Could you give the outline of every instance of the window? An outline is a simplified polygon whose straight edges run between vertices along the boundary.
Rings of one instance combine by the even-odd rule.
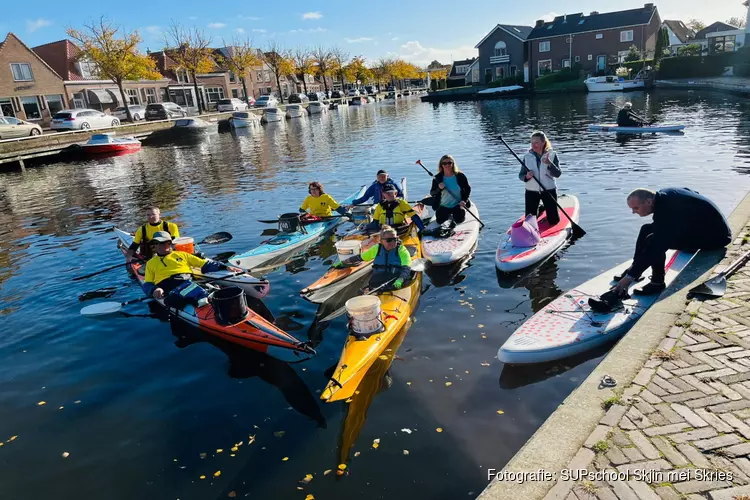
[[[210,102],[216,102],[224,98],[224,89],[221,87],[209,87],[205,89],[206,99]]]
[[[628,57],[629,51],[627,50],[623,51],[618,51],[618,62],[621,63],[625,62],[627,55]]]
[[[562,62],[562,67],[565,68],[570,68],[570,59],[563,59]]]
[[[498,41],[495,45],[494,52],[494,56],[503,56],[507,54],[507,52],[506,43],[502,41]]]
[[[186,70],[179,69],[175,70],[175,71],[177,79],[178,82],[183,83],[190,83],[189,78],[189,76]]]
[[[732,52],[736,50],[736,35],[730,35],[724,36],[714,37],[710,39],[709,48],[709,54],[713,54],[725,52]]]
[[[265,82],[270,82],[271,80],[271,72],[269,71],[265,71],[264,74],[264,78]]]
[[[98,66],[94,63],[90,61],[86,60],[81,60],[76,63],[79,73],[83,78],[88,79],[94,78],[98,77]]]
[[[474,82],[479,83],[479,79],[480,71],[478,68],[474,68],[472,71],[472,76],[471,81]]]
[[[542,60],[538,61],[538,75],[540,76],[551,72],[552,70],[552,61],[548,59],[549,60]]]
[[[15,114],[12,103],[11,98],[0,98],[0,115],[9,116],[15,116]]]
[[[550,41],[542,41],[544,42],[539,42],[539,52],[549,52],[550,50]]]
[[[232,92],[232,97],[234,98],[238,98],[239,96],[238,89],[234,88],[233,88],[231,92]]]
[[[597,33],[595,37],[598,41],[598,39],[602,39],[603,38],[603,34],[602,33],[598,33],[598,35]]]
[[[515,76],[517,72],[517,66],[513,65],[511,66],[510,67],[510,74],[511,76]]]
[[[72,97],[73,106],[71,106],[75,109],[81,109],[86,107],[84,95],[82,92],[78,92],[80,93],[74,93]]]
[[[37,97],[21,97],[21,102],[25,113],[28,120],[39,120],[42,118]]]
[[[11,67],[14,79],[14,81],[33,81],[33,76],[30,64],[24,63],[12,63]]]
[[[137,89],[125,89],[125,93],[128,99],[128,104],[131,105],[139,105],[140,103],[139,101]]]
[[[588,61],[592,61],[593,59],[593,55],[591,54],[589,54],[587,58]]]
[[[262,82],[263,78],[263,72],[261,71],[257,71],[257,82]]]
[[[582,18],[579,22],[578,24],[580,25],[584,24],[585,20],[585,18]]]
[[[236,77],[234,73],[230,71],[229,74],[229,82],[234,83],[236,82]]]
[[[64,105],[62,95],[46,95],[45,97],[49,111],[52,116],[63,109],[64,109]]]
[[[483,83],[491,83],[492,79],[492,68],[485,68],[485,82]]]
[[[575,56],[574,60],[576,63],[580,62],[580,56]]]
[[[633,40],[633,30],[627,30],[625,31],[621,31],[620,34],[620,42],[632,42]]]
[[[505,68],[501,66],[495,68],[495,78],[498,79],[504,78],[505,74]]]

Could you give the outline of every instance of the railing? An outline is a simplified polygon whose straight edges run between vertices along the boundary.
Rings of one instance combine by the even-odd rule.
[[[509,63],[510,59],[510,55],[502,55],[500,56],[494,56],[490,57],[490,64]]]

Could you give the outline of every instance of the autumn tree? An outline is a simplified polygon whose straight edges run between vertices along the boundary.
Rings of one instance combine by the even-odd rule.
[[[333,64],[333,60],[331,55],[330,50],[326,49],[321,46],[319,46],[311,50],[311,56],[314,64],[317,70],[317,73],[323,81],[326,94],[328,91],[327,82],[327,78],[331,76],[331,68]]]
[[[392,77],[393,78],[400,81],[407,79],[419,78],[420,71],[418,67],[413,64],[407,62],[400,59],[398,59],[393,62]],[[400,88],[404,87],[400,84]]]
[[[215,67],[210,46],[212,40],[202,31],[196,28],[188,29],[174,22],[170,27],[165,39],[165,52],[176,62],[178,66],[186,71],[192,79],[198,106],[199,114],[207,110],[202,96],[199,91],[196,75],[211,72]]]
[[[685,23],[687,27],[697,33],[699,31],[700,31],[706,27],[705,23],[701,21],[694,18],[692,18],[686,23]]]
[[[741,29],[745,28],[746,24],[746,20],[742,18],[735,16],[733,16],[726,21],[726,23],[739,29]]]
[[[341,49],[336,47],[330,50],[332,62],[331,64],[333,73],[337,75],[342,83],[342,90],[346,80],[345,69],[349,60],[349,54]]]
[[[247,89],[246,78],[252,68],[262,63],[255,48],[253,48],[251,40],[247,38],[243,40],[236,38],[232,42],[232,46],[227,46],[225,41],[225,52],[220,59],[220,63],[239,77],[242,84],[245,97],[247,101],[249,96]]]
[[[151,58],[138,52],[137,46],[142,40],[138,32],[120,32],[120,28],[102,17],[97,24],[85,24],[83,30],[69,28],[65,31],[74,41],[78,42],[80,51],[78,58],[85,58],[96,64],[99,76],[104,79],[110,79],[116,83],[126,110],[128,120],[133,120],[123,86],[123,81],[145,79],[154,80],[164,78],[157,70],[155,61]]]
[[[379,58],[371,69],[376,82],[380,85],[383,82],[391,81],[392,75],[393,60],[388,58]]]
[[[305,94],[307,92],[306,75],[311,74],[315,68],[315,61],[311,53],[308,49],[296,48],[291,54],[291,62],[293,63],[296,76],[302,80]]]
[[[266,51],[263,55],[264,62],[269,66],[275,77],[279,94],[280,102],[284,104],[283,94],[281,91],[281,79],[293,74],[294,70],[294,66],[291,60],[290,55],[288,50],[283,48],[274,40],[269,40]]]
[[[373,81],[373,73],[365,64],[365,60],[360,56],[356,56],[351,61],[344,69],[344,73],[350,81],[358,81],[362,83]]]

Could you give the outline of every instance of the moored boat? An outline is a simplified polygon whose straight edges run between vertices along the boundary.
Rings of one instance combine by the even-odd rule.
[[[323,114],[328,112],[328,104],[320,101],[313,101],[309,103],[308,108],[310,114]]]
[[[263,109],[263,114],[261,118],[261,123],[268,123],[279,122],[283,121],[284,117],[284,113],[280,109],[276,107],[267,107]]]
[[[111,134],[96,134],[92,135],[89,141],[82,145],[83,151],[89,154],[98,154],[128,152],[133,152],[141,149],[141,142],[133,137],[116,138]]]
[[[203,131],[210,127],[210,123],[206,121],[196,117],[188,117],[175,120],[173,127],[175,129],[183,129],[191,131]]]
[[[301,118],[307,115],[306,109],[300,104],[289,104],[286,108],[286,115],[285,115],[287,119],[296,118]]]
[[[588,77],[584,82],[589,92],[607,92],[631,90],[641,89],[645,88],[645,81],[637,77],[633,80],[626,80],[620,77],[609,75],[611,76]]]
[[[242,112],[238,111],[239,112],[233,112],[229,120],[230,125],[235,128],[244,128],[251,127],[255,125],[260,123],[261,117],[254,113],[246,111]]]

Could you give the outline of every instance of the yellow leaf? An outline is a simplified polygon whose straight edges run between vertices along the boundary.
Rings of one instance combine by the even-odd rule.
[[[486,362],[482,362],[481,364],[480,362],[481,366],[490,366],[490,363]]]
[[[353,400],[353,398],[347,398],[349,399],[345,400],[345,403],[351,403]]]
[[[8,442],[15,441],[13,440],[17,439],[18,436],[16,435],[12,436],[8,441]]]
[[[411,382],[409,382],[405,383],[409,386],[411,385]]]
[[[297,490],[302,491],[305,489],[299,486],[297,486]]]
[[[482,324],[478,324],[478,328],[482,328],[485,326]]]
[[[248,439],[248,445],[250,445],[254,443],[255,439],[255,435],[250,435]]]
[[[222,453],[223,451],[223,449],[218,449],[217,448],[216,453]]]
[[[358,457],[360,454],[360,452],[358,451],[354,453],[354,457]]]
[[[46,404],[46,402],[45,401],[41,401],[37,403],[38,406],[42,406]]]
[[[409,451],[407,450],[403,450],[403,455],[409,455]]]
[[[205,475],[201,475],[200,478],[202,480],[206,479],[206,476]]]
[[[445,386],[448,387],[452,385],[452,382],[445,382]]]
[[[231,450],[232,452],[236,452],[238,451],[238,447],[236,446],[232,447]]]
[[[288,461],[289,459],[289,457],[286,457],[282,458],[282,461]]]
[[[332,470],[330,469],[328,469],[324,471],[324,476],[326,476],[332,472]]]
[[[220,471],[216,471],[213,475],[215,477],[217,477],[221,476],[221,471],[219,470]]]
[[[231,498],[235,498],[237,495],[235,491],[232,491],[228,493],[228,497]]]
[[[315,497],[311,494],[308,494],[305,498],[305,500],[314,500]]]
[[[230,453],[230,457],[236,457],[236,454],[232,453],[231,455]]]
[[[345,464],[339,464],[338,467],[338,469],[342,471],[346,469],[347,467],[347,465]]]
[[[504,411],[502,410],[497,410],[497,413],[500,415],[504,414]]]
[[[440,428],[438,428],[435,430],[439,433],[443,432],[443,429],[439,427]]]
[[[484,339],[485,339],[488,337],[484,334],[483,334],[480,336]]]
[[[314,479],[312,474],[306,474],[306,475],[300,482],[307,484]]]
[[[4,446],[5,443],[1,442],[0,443],[0,447]]]
[[[279,438],[284,436],[285,432],[286,431],[277,431],[273,433],[274,436]]]
[[[389,359],[388,356],[384,355],[381,355],[377,358],[383,360],[387,360]]]
[[[429,382],[432,383],[433,381],[434,380],[430,379]]]
[[[69,457],[70,453],[68,452],[63,452],[62,455],[63,458],[65,458]]]

